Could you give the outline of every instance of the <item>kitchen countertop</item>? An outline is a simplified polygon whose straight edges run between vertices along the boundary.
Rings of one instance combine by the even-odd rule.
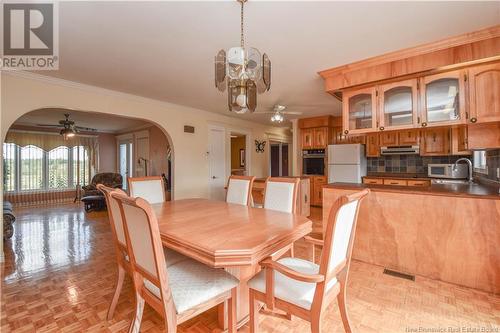
[[[300,178],[301,180],[304,179],[308,179],[311,177],[307,176],[284,176],[282,177],[272,177],[275,178]],[[265,182],[267,178],[257,178],[253,181],[256,182]]]
[[[390,186],[386,185],[360,184],[346,183],[331,183],[322,187],[325,188],[335,189],[358,190],[368,188],[373,191],[378,192],[408,193],[411,194],[422,194],[446,196],[493,199],[500,200],[500,195],[496,186],[481,184],[474,185],[460,184],[433,184],[427,187]]]
[[[370,172],[372,173],[368,173],[365,177],[372,178],[389,178],[402,179],[423,180],[428,180],[432,179],[426,174],[406,173],[396,173],[374,172]]]

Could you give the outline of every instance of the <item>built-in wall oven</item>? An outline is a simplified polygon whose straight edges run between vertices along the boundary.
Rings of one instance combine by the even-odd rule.
[[[312,149],[310,150],[302,150],[302,166],[303,174],[308,175],[325,175],[325,149]]]

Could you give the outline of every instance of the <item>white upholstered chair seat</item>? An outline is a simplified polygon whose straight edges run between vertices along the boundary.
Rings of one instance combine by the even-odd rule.
[[[238,285],[238,280],[230,274],[222,269],[217,269],[211,268],[192,259],[188,258],[173,265],[167,266],[169,283],[177,313],[181,313],[207,301],[225,292],[230,290]],[[146,279],[144,283],[145,288],[155,295],[160,298],[160,289]]]
[[[276,271],[275,272],[275,282],[274,293],[275,297],[284,301],[291,303],[307,310],[311,309],[313,299],[316,287],[316,283],[310,283],[294,280]],[[309,261],[296,258],[284,258],[277,260],[277,262],[294,270],[306,274],[318,274],[319,270],[319,266]],[[266,278],[265,269],[260,272],[248,282],[249,287],[262,293],[266,294]],[[327,287],[327,291],[337,284],[337,281],[334,277],[328,284]]]
[[[166,258],[166,261],[167,267],[174,265],[184,260],[189,259],[189,258],[171,249],[165,248],[164,249],[164,254]],[[130,260],[128,256],[128,255],[124,253],[124,258],[128,263]]]

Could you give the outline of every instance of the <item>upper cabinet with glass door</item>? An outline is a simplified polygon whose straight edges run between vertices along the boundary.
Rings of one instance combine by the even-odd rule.
[[[417,108],[418,102],[417,79],[413,79],[380,85],[378,90],[380,99],[378,117],[378,130],[382,131],[387,130],[392,130],[412,128],[417,126]]]
[[[420,124],[422,127],[433,126],[439,126],[465,123],[466,119],[465,108],[465,85],[464,81],[465,73],[459,70],[428,76],[421,78],[421,91]]]
[[[368,88],[343,92],[343,124],[344,134],[354,134],[372,132],[376,130],[376,87],[370,87]]]

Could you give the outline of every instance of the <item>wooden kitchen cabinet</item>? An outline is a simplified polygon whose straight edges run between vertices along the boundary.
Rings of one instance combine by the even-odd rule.
[[[313,148],[326,148],[328,144],[328,129],[327,127],[324,127],[320,128],[314,128],[313,131]]]
[[[349,135],[348,138],[347,143],[352,144],[366,144],[366,136],[364,135]]]
[[[451,155],[470,155],[471,153],[468,147],[468,133],[467,126],[463,126],[455,127],[451,128]]]
[[[468,70],[469,86],[469,103],[470,117],[469,121],[472,123],[480,123],[500,121],[500,63],[483,65],[472,67]]]
[[[380,146],[384,147],[387,146],[397,146],[398,144],[398,132],[394,131],[390,132],[382,132],[379,134]]]
[[[407,182],[407,186],[422,187],[426,187],[431,185],[431,181],[429,180],[408,180]]]
[[[419,130],[415,129],[411,130],[404,130],[398,131],[398,144],[401,145],[418,145],[420,140],[420,137]]]
[[[407,186],[408,185],[407,180],[399,179],[384,179],[383,181],[383,185],[403,186]]]
[[[450,128],[428,128],[421,131],[421,138],[420,155],[425,156],[444,156],[450,154]]]
[[[364,177],[363,179],[363,183],[366,184],[379,185],[383,185],[384,183],[384,179],[378,178],[372,178]]]
[[[408,79],[410,80],[399,81],[381,85],[378,88],[379,103],[378,104],[378,130],[382,131],[387,130],[403,129],[408,128],[413,128],[417,126],[418,116],[418,110],[417,106],[418,96],[418,79]]]
[[[426,76],[420,78],[421,85],[420,96],[420,119],[420,123],[421,127],[425,127],[451,125],[465,123],[466,119],[465,106],[466,101],[465,96],[465,71],[461,70],[457,70],[438,74]]]
[[[369,157],[378,157],[380,156],[380,152],[379,135],[378,133],[371,133],[366,135],[366,156]]]
[[[301,129],[301,141],[302,149],[311,149],[313,148],[314,138],[314,130],[312,129]]]
[[[323,196],[323,186],[327,184],[327,177],[325,176],[312,176],[311,187],[311,193],[312,191],[311,200],[311,205],[316,206],[322,206],[323,200],[322,202]]]
[[[342,115],[344,134],[357,134],[377,131],[376,122],[377,115],[376,108],[377,103],[376,98],[376,87],[370,87],[366,88],[348,91],[343,92],[343,106]]]

